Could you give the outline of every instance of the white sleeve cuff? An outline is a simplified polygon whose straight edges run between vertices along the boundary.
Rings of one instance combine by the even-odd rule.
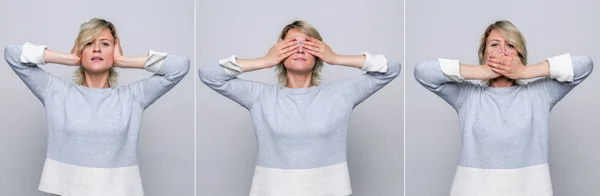
[[[219,60],[219,64],[223,67],[225,71],[228,75],[235,76],[243,73],[243,71],[241,67],[239,65],[236,60],[236,56],[234,55],[224,59]]]
[[[550,78],[556,79],[557,81],[562,82],[569,81],[567,82],[572,82],[573,80],[574,75],[573,66],[570,54],[566,53],[568,54],[565,54],[549,58],[547,60],[549,64]]]
[[[360,54],[365,55],[366,58],[365,63],[361,69],[362,71],[373,72],[386,73],[388,67],[387,60],[384,55],[381,54],[375,55],[365,52],[364,52]]]
[[[167,55],[167,53],[163,53],[157,52],[153,50],[150,50],[148,55],[148,59],[145,61],[144,65],[144,69],[154,73],[158,72],[162,66],[164,59]]]
[[[43,45],[38,46],[27,42],[23,45],[22,50],[22,52],[20,58],[20,62],[23,63],[32,63],[38,65],[42,65],[46,64],[44,60],[44,54],[46,47],[47,46]]]
[[[460,65],[458,60],[450,59],[438,58],[439,63],[442,71],[447,81],[462,82],[464,81],[464,77],[460,74]]]

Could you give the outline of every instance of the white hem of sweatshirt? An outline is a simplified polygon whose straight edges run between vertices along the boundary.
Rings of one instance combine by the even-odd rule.
[[[346,196],[352,194],[350,179],[346,162],[333,165],[310,169],[284,169],[268,168],[256,166],[253,179],[252,185],[249,196],[308,196]]]
[[[548,164],[544,164],[514,169],[483,169],[458,166],[450,195],[453,196],[552,196],[553,194],[550,174]]]
[[[22,47],[22,53],[20,57],[20,62],[23,63],[30,63],[38,65],[42,65],[46,64],[44,60],[44,54],[46,47],[45,45],[35,45],[28,42],[26,42]]]
[[[463,82],[464,78],[461,74],[460,69],[460,65],[458,60],[450,59],[438,58],[438,61],[440,65],[440,67],[444,75],[445,75],[446,81]]]
[[[77,166],[60,162],[50,159],[46,159],[43,170],[42,175],[38,189],[41,191],[62,196],[104,196],[108,195],[113,196],[143,196],[143,191],[142,184],[138,165],[133,166],[116,168],[94,168]]]

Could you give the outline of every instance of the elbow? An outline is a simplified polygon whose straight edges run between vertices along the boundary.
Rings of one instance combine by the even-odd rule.
[[[586,77],[593,72],[593,60],[588,56],[573,56],[572,59],[574,67],[576,73],[575,74],[585,78]]]
[[[417,63],[414,69],[414,75],[415,79],[419,80],[423,78],[426,74],[427,67],[430,66],[431,63],[428,61],[423,61],[425,62],[421,62]]]
[[[22,50],[22,46],[20,45],[9,45],[5,47],[4,54],[5,59],[10,65],[20,62],[20,57]]]
[[[401,70],[402,66],[400,62],[396,61],[389,61],[388,64],[388,68],[389,76],[392,78],[396,78],[401,72]]]

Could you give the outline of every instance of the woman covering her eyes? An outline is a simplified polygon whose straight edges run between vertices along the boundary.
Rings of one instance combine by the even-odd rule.
[[[498,21],[487,27],[481,39],[479,50],[479,65],[468,65],[455,60],[439,58],[438,60],[422,62],[415,67],[415,77],[423,86],[448,102],[458,113],[462,138],[462,151],[451,192],[452,196],[549,196],[553,194],[548,164],[548,128],[549,114],[554,105],[592,72],[593,64],[589,57],[566,54],[552,57],[540,63],[527,65],[527,52],[523,36],[513,24],[507,21]],[[480,83],[466,80],[481,80]]]
[[[144,110],[160,97],[171,89],[185,76],[189,69],[189,59],[152,51],[147,56],[131,57],[123,56],[115,26],[106,20],[94,18],[82,24],[74,45],[71,54],[60,53],[48,49],[44,46],[29,44],[7,46],[4,54],[7,62],[45,107],[48,128],[47,155],[38,189],[48,193],[61,195],[114,196],[139,196],[143,193],[137,158],[137,142]],[[115,67],[142,69],[155,73],[148,78],[132,84],[117,87]],[[41,66],[49,63],[80,67],[75,72],[76,80],[75,84],[64,81],[44,71]]]
[[[316,29],[304,21],[296,21],[283,28],[278,41],[263,58],[251,59],[244,59],[233,56],[221,60],[214,64],[201,67],[198,72],[201,80],[212,89],[239,104],[250,111],[258,145],[258,156],[250,196],[296,196],[351,195],[351,190],[346,155],[347,132],[351,112],[356,106],[395,78],[400,72],[400,63],[389,61],[385,56],[366,53],[359,55],[338,55],[324,42]],[[353,67],[367,72],[332,84],[319,85],[319,80],[323,63]],[[278,71],[279,85],[275,85],[249,81],[235,77],[243,73],[272,67],[276,67]]]

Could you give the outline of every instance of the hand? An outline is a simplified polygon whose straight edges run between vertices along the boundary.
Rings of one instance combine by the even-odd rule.
[[[267,54],[263,57],[262,58],[265,62],[267,67],[269,68],[274,66],[278,64],[288,57],[295,53],[299,47],[295,38],[291,38],[293,39],[285,40],[281,40],[279,41],[271,47]]]
[[[339,56],[339,55],[334,52],[327,44],[317,39],[311,37],[307,37],[304,46],[303,46],[309,54],[313,55],[319,58],[325,62],[326,63],[331,65],[333,64],[337,64],[336,61]]]
[[[74,57],[71,57],[77,61],[73,64],[68,64],[70,65],[77,66],[81,65],[81,58],[80,53],[77,53],[76,48],[78,44],[77,40],[76,40],[73,47],[72,46],[71,55]]]
[[[506,52],[502,53],[491,54],[488,58],[488,64],[492,70],[497,73],[505,76],[508,78],[515,80],[524,78],[526,68],[525,67],[518,56],[512,52]]]
[[[493,79],[498,77],[502,75],[494,71],[492,67],[491,68],[488,64],[484,64],[479,67],[484,71],[481,72],[483,76],[483,78],[488,79]]]
[[[122,48],[121,47],[119,39],[115,40],[113,52],[113,66],[117,67],[119,66],[118,64],[123,56]]]

